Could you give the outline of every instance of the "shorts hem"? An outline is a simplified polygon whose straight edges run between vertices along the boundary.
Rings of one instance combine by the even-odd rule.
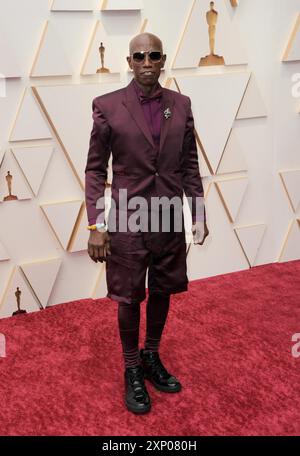
[[[162,290],[152,288],[148,288],[148,293],[167,294],[174,294],[182,292],[188,291],[188,281],[186,284],[180,287],[172,288],[165,288]]]
[[[106,296],[107,297],[115,301],[120,302],[124,302],[129,304],[143,301],[146,297],[146,294],[145,296],[138,299],[134,299],[126,297],[124,297],[111,293],[108,292]]]

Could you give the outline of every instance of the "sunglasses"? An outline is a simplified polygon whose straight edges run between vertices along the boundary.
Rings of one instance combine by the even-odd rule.
[[[134,61],[138,63],[144,62],[146,54],[148,54],[149,59],[153,62],[158,62],[160,61],[162,57],[162,53],[159,51],[155,51],[147,52],[142,51],[138,52],[134,52],[132,56]]]

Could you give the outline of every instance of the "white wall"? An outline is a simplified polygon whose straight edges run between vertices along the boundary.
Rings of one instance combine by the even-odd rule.
[[[16,307],[14,293],[20,265],[40,262],[38,270],[32,270],[29,282],[25,281],[20,288],[28,287],[32,300],[37,300],[32,289],[37,280],[47,283],[50,265],[46,260],[58,258],[62,260],[57,276],[52,276],[53,283],[43,302],[51,305],[82,298],[106,296],[104,265],[91,262],[85,249],[88,234],[85,230],[85,215],[76,223],[75,248],[67,251],[58,240],[40,206],[50,203],[60,203],[72,200],[84,201],[84,192],[80,180],[81,169],[72,169],[65,153],[82,167],[86,158],[91,124],[91,101],[93,96],[127,84],[131,77],[125,60],[129,39],[140,31],[144,19],[148,19],[147,30],[159,35],[163,41],[168,58],[166,67],[160,81],[163,85],[168,77],[183,78],[194,75],[201,84],[207,74],[223,74],[249,71],[254,76],[266,110],[267,116],[233,121],[233,128],[243,152],[247,169],[241,172],[202,176],[207,192],[206,204],[210,234],[204,246],[191,246],[188,260],[189,280],[248,268],[249,264],[233,228],[241,228],[244,246],[253,260],[251,266],[299,258],[300,235],[298,224],[287,234],[292,222],[300,218],[300,211],[294,214],[278,173],[282,171],[300,169],[299,141],[300,137],[299,114],[300,100],[291,96],[291,76],[300,71],[300,62],[280,62],[291,33],[295,18],[300,11],[300,0],[286,0],[283,7],[281,0],[240,0],[238,8],[232,9],[229,0],[224,0],[229,16],[240,32],[240,36],[236,35],[236,45],[244,41],[248,64],[208,67],[172,69],[172,65],[188,20],[194,0],[143,0],[143,10],[104,12],[97,10],[100,2],[95,0],[93,12],[51,12],[49,0],[1,0],[0,31],[1,52],[0,73],[12,77],[6,78],[6,97],[0,98],[0,150],[6,152],[0,171],[0,195],[7,194],[5,176],[9,166],[15,172],[14,188],[25,195],[23,200],[0,202],[0,317],[9,316]],[[107,38],[117,57],[122,72],[103,76],[94,74],[82,76],[81,71],[96,19],[106,28]],[[9,141],[10,135],[24,91],[28,87],[36,87],[44,106],[35,102],[42,120],[51,131],[51,138],[39,139],[40,129],[36,123],[36,135],[33,140]],[[10,153],[9,149],[45,145],[53,146],[53,153],[37,195],[33,194],[18,164]],[[62,45],[50,47],[43,65],[55,69],[62,65],[71,69],[69,76],[30,77],[30,72],[39,44],[46,19],[50,22],[51,31]],[[235,220],[230,222],[214,183],[225,179],[246,177],[248,185]],[[63,115],[67,98],[61,96],[61,86],[77,85],[67,89],[73,93],[72,125]],[[260,243],[255,226],[260,224],[267,225]],[[198,111],[204,113],[211,100],[203,99]],[[197,40],[196,36],[190,52],[197,52]],[[197,94],[191,97],[196,112]],[[217,132],[203,131],[203,138]],[[196,123],[201,131],[201,118],[196,118]],[[226,93],[220,102],[229,102]],[[82,150],[76,151],[76,143],[81,144]],[[67,151],[63,151],[62,143],[69,146]],[[204,161],[199,151],[202,171]],[[34,290],[40,299],[41,290]],[[229,198],[237,196],[231,190]],[[52,124],[44,113],[50,114]],[[70,225],[75,226],[76,216]],[[36,179],[40,169],[36,169]],[[253,228],[243,230],[248,225]],[[300,199],[300,181],[298,185]]]

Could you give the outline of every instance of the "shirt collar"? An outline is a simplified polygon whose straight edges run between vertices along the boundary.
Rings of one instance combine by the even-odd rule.
[[[149,101],[154,99],[157,100],[161,99],[162,95],[162,87],[158,81],[154,92],[153,93],[150,97],[145,95],[142,90],[134,79],[133,78],[133,82],[136,92],[141,103],[144,103],[149,102]]]

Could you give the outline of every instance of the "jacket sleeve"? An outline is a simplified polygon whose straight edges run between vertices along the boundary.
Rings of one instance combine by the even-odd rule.
[[[101,223],[105,221],[105,212],[104,205],[102,205],[103,209],[96,207],[98,198],[104,197],[108,163],[111,151],[110,144],[110,136],[111,130],[107,120],[101,111],[101,108],[98,101],[95,98],[92,103],[93,116],[93,125],[91,133],[85,173],[85,198],[87,214],[89,224]]]
[[[194,130],[194,120],[191,108],[191,101],[188,96],[188,102],[187,115],[183,145],[181,165],[183,186],[184,192],[187,197],[192,217],[192,222],[206,220],[206,216],[204,202],[204,193],[201,176],[199,170],[198,155],[195,135]]]

